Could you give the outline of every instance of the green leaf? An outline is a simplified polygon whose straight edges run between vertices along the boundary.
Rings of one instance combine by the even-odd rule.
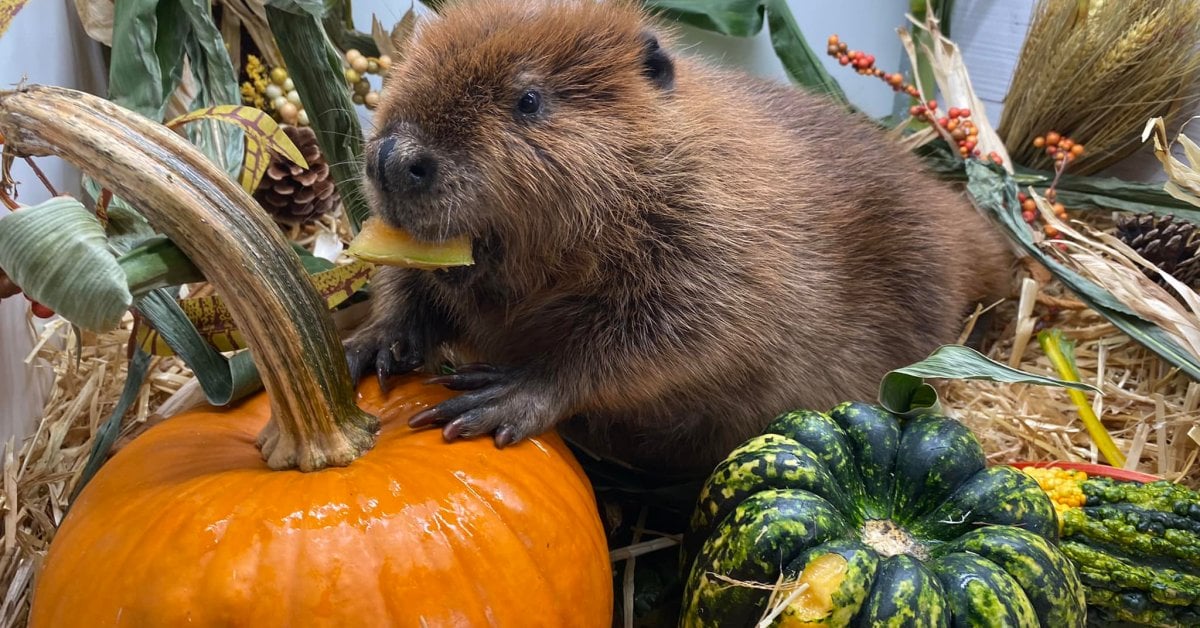
[[[196,97],[191,105],[192,109],[223,105],[238,105],[241,101],[237,75],[219,30],[212,18],[209,0],[172,0],[178,3],[190,23],[190,31],[186,43],[186,50],[197,87]],[[236,125],[224,124],[217,120],[205,119],[188,125],[186,129],[190,141],[235,179],[240,174],[245,147],[244,131]]]
[[[793,81],[818,93],[823,93],[844,104],[848,102],[837,81],[827,72],[817,56],[807,43],[786,1],[782,0],[771,0],[769,4],[768,21],[772,44],[777,56]]]
[[[352,231],[356,233],[370,212],[362,186],[364,178],[362,151],[362,130],[344,78],[340,55],[329,46],[321,21],[309,14],[282,8],[273,0],[267,7],[268,22],[305,109],[309,114],[310,125],[314,131],[319,145],[329,164],[332,177],[350,219]]]
[[[129,289],[135,297],[143,295],[155,289],[195,282],[204,281],[204,276],[185,254],[165,236],[157,235],[146,240],[117,259],[118,263],[124,271]]]
[[[81,327],[100,332],[114,329],[133,302],[124,273],[108,247],[103,228],[98,219],[77,200],[67,197],[55,197],[40,204],[14,212],[0,219],[0,267],[32,298],[54,310],[67,320]]]
[[[1113,177],[1079,176],[1063,174],[1056,189],[1058,196],[1057,200],[1073,210],[1099,210],[1107,212],[1114,210],[1162,215],[1169,214],[1200,224],[1200,209],[1165,192],[1161,184],[1128,181]],[[939,176],[951,180],[964,181],[968,178],[962,161],[950,153],[948,145],[944,141],[938,140],[922,147],[916,151]],[[1026,168],[1018,165],[1013,176],[1014,181],[1021,187],[1030,186],[1040,189],[1048,188],[1054,179],[1054,172]]]
[[[891,412],[905,416],[912,416],[928,412],[940,412],[940,406],[936,390],[922,380],[927,379],[985,380],[997,382],[1034,384],[1100,392],[1095,387],[1082,383],[1069,382],[1025,372],[994,361],[974,350],[960,345],[943,345],[923,360],[912,365],[891,371],[884,378],[880,386],[879,399],[881,405]]]
[[[749,37],[759,34],[763,25],[766,8],[764,0],[644,0],[644,5],[673,19],[698,28],[734,37]]]
[[[826,94],[842,104],[848,102],[838,82],[825,70],[818,57],[809,46],[785,0],[642,0],[645,7],[658,14],[691,26],[733,37],[755,37],[762,29],[765,19],[768,25],[774,50],[790,77],[798,84],[814,92]]]
[[[159,289],[149,293],[138,302],[137,309],[154,327],[180,358],[193,370],[209,403],[221,407],[257,390],[262,384],[249,351],[241,351],[228,359],[205,341],[185,314],[172,294],[167,289]]]
[[[120,434],[121,420],[136,401],[147,376],[151,362],[151,356],[135,347],[133,355],[128,362],[127,375],[122,392],[110,415],[97,431],[86,463],[79,480],[71,494],[69,501],[73,502],[78,495],[107,459],[109,452]]]
[[[123,0],[115,4],[113,42],[110,66],[109,84],[110,100],[156,121],[162,119],[168,97],[178,84],[182,75],[185,47],[191,28],[185,14],[178,3],[155,0]]]
[[[1016,184],[1012,177],[1005,175],[995,166],[989,166],[977,160],[968,160],[965,166],[968,177],[968,190],[978,206],[993,214],[1009,237],[1045,267],[1083,302],[1102,315],[1121,331],[1200,382],[1200,363],[1165,331],[1153,323],[1142,318],[1104,289],[1058,262],[1034,243],[1032,233],[1020,215]]]
[[[320,20],[325,16],[326,10],[325,3],[321,0],[268,0],[265,6],[296,15],[307,15]]]

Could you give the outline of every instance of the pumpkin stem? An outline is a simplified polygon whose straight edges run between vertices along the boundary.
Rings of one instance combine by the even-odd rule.
[[[308,278],[299,259],[270,218],[243,189],[185,139],[164,126],[99,97],[73,90],[47,86],[29,86],[0,93],[0,131],[6,139],[6,149],[25,156],[56,155],[74,164],[143,212],[153,226],[177,244],[218,290],[251,351],[271,403],[272,417],[258,441],[270,468],[294,468],[306,471],[350,463],[373,445],[379,420],[357,407],[353,384],[329,313]]]

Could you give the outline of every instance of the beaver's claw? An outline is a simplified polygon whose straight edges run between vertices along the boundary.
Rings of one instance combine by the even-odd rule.
[[[412,416],[408,424],[413,427],[441,424],[444,438],[448,441],[487,434],[493,435],[496,446],[501,448],[542,433],[550,428],[559,417],[550,387],[530,379],[517,370],[500,368],[484,364],[473,364],[457,368],[455,373],[430,379],[429,383],[443,385],[453,390],[468,391]]]
[[[374,371],[378,378],[381,390],[386,391],[388,378],[413,371],[423,364],[425,351],[424,342],[413,329],[384,329],[361,334],[347,341],[343,345],[352,381],[357,382],[368,372]]]

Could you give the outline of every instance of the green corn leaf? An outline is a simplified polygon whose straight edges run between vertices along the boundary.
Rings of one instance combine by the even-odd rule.
[[[814,92],[826,94],[842,104],[848,102],[838,82],[825,70],[818,57],[808,44],[785,0],[643,0],[644,6],[658,14],[691,26],[733,37],[752,37],[761,32],[765,21],[770,32],[773,48],[790,77],[798,84]]]
[[[1005,176],[995,167],[989,166],[977,160],[969,160],[965,166],[968,177],[968,190],[978,206],[991,213],[1013,241],[1017,242],[1022,248],[1044,266],[1085,304],[1102,315],[1121,331],[1200,382],[1200,362],[1178,343],[1165,331],[1153,323],[1142,318],[1101,287],[1061,264],[1034,243],[1032,233],[1020,215],[1016,183],[1011,177]]]
[[[185,46],[197,87],[196,97],[190,107],[194,109],[223,105],[238,105],[241,101],[237,75],[218,28],[213,20],[209,0],[174,0],[166,4],[177,3],[189,21],[190,29]],[[191,142],[236,180],[241,171],[245,145],[244,132],[240,127],[205,118],[189,124],[185,130]]]
[[[362,186],[364,178],[362,153],[363,133],[344,77],[339,55],[329,44],[320,20],[296,7],[296,0],[270,0],[266,7],[269,24],[306,111],[322,152],[330,165],[330,171],[350,220],[352,232],[356,233],[370,212]]]
[[[151,356],[135,347],[133,355],[128,363],[126,380],[121,394],[109,417],[98,429],[79,481],[73,490],[69,500],[73,502],[78,495],[103,464],[120,433],[121,420],[136,401],[147,376],[151,362]]]
[[[218,406],[227,405],[258,389],[261,383],[257,370],[248,351],[241,351],[228,359],[203,339],[168,289],[159,289],[149,293],[138,302],[137,311],[149,321],[180,358],[193,370],[209,403]]]
[[[882,379],[879,395],[880,404],[891,412],[906,416],[912,416],[928,412],[941,412],[937,391],[923,380],[931,379],[982,380],[1009,383],[1023,383],[1099,392],[1095,387],[1081,383],[1070,382],[1025,372],[994,361],[974,350],[960,345],[943,345],[922,361],[890,372]]]
[[[181,79],[187,41],[191,28],[187,16],[178,3],[155,0],[124,0],[115,4],[113,42],[109,79],[110,100],[154,120],[162,120],[168,98]]]
[[[69,197],[56,197],[37,205],[12,213],[0,219],[0,267],[32,298],[54,310],[74,325],[99,332],[114,329],[132,304],[132,296],[127,286],[125,274],[108,248],[104,230],[97,218],[77,200]]]
[[[204,276],[178,247],[165,236],[157,235],[148,239],[118,258],[118,263],[125,273],[129,289],[135,297],[143,295],[155,289],[195,282],[204,281]]]
[[[1165,192],[1161,184],[1128,181],[1113,177],[1079,176],[1064,174],[1056,187],[1057,199],[1072,210],[1126,211],[1136,213],[1170,214],[1200,225],[1200,209]],[[952,154],[944,141],[938,140],[917,149],[916,153],[925,159],[927,165],[942,178],[959,181],[967,181],[967,173],[961,160]],[[1012,178],[1017,185],[1043,189],[1051,186],[1055,173],[1017,166]]]
[[[307,15],[320,20],[325,17],[327,9],[323,0],[268,0],[266,4],[277,9],[296,15]],[[348,0],[345,4],[349,5]]]

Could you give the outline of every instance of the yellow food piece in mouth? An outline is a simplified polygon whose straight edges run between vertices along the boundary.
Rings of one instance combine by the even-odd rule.
[[[436,269],[474,264],[470,237],[463,236],[439,242],[429,242],[419,241],[406,231],[390,226],[374,217],[364,222],[361,230],[350,243],[347,253],[352,256],[374,264],[426,269]]]

